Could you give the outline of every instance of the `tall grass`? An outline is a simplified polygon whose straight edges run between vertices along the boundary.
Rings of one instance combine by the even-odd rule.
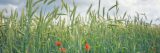
[[[78,5],[77,7],[74,3],[74,7],[72,9],[64,0],[60,0],[63,2],[61,2],[62,6],[58,7],[56,7],[51,11],[53,12],[47,12],[44,16],[43,12],[45,11],[41,10],[40,11],[39,15],[36,14],[37,11],[38,13],[38,9],[42,9],[38,6],[39,3],[43,3],[48,5],[53,4],[51,3],[55,1],[53,0],[40,0],[36,1],[30,0],[25,0],[27,1],[26,6],[26,8],[22,10],[20,16],[17,11],[11,11],[11,15],[10,16],[6,16],[4,15],[5,11],[0,11],[0,53],[61,53],[58,46],[55,45],[55,42],[58,41],[62,42],[62,46],[60,47],[66,48],[66,53],[159,53],[160,51],[160,27],[158,26],[154,26],[150,23],[145,22],[144,18],[141,18],[139,13],[133,17],[131,17],[125,12],[123,16],[118,16],[119,11],[118,2],[110,8],[107,11],[104,6],[102,9],[101,9],[100,0],[98,6],[98,10],[92,10],[92,3],[89,7],[87,11],[85,16],[82,16],[76,12]],[[90,50],[87,52],[85,49],[85,45],[86,41],[90,46]],[[110,13],[111,10],[115,10],[116,12],[115,16],[111,16]],[[61,18],[64,16],[69,17],[66,19],[70,19],[69,21]],[[52,23],[57,20],[59,21],[56,23]],[[104,10],[103,11],[101,16],[101,10]],[[130,19],[134,17],[134,20]],[[86,19],[90,19],[87,22]],[[62,10],[64,11],[66,12],[62,12]],[[17,18],[20,17],[19,19]]]

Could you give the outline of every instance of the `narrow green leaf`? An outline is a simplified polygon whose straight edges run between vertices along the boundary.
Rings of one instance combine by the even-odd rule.
[[[123,16],[123,20],[124,19],[127,13],[126,11]]]
[[[109,9],[108,11],[112,10],[115,6],[116,8],[116,5],[114,5],[110,8]]]
[[[46,4],[48,0],[44,0],[44,2],[42,3]]]
[[[105,7],[103,7],[103,19],[105,15]]]
[[[92,4],[90,4],[90,6],[87,11],[87,15],[89,13],[92,7]]]
[[[55,1],[57,0],[52,0],[47,3],[49,5]]]

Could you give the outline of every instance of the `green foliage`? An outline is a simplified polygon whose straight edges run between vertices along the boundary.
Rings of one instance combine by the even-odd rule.
[[[105,11],[106,7],[103,7],[103,11],[101,16],[101,11],[100,0],[99,1],[98,8],[97,12],[96,10],[92,10],[92,3],[89,7],[86,13],[86,17],[82,16],[76,12],[78,5],[77,7],[74,3],[74,7],[72,8],[63,0],[61,0],[62,4],[63,5],[59,7],[55,7],[51,12],[46,13],[46,15],[43,14],[44,11],[41,8],[39,15],[35,14],[38,10],[39,8],[38,3],[43,2],[41,3],[48,4],[48,5],[52,4],[55,0],[38,0],[33,2],[33,0],[25,0],[27,1],[26,5],[26,9],[22,10],[20,15],[19,16],[17,11],[12,11],[10,16],[5,16],[4,14],[4,10],[0,12],[0,53],[61,53],[59,49],[61,47],[57,47],[55,44],[56,41],[61,41],[62,43],[62,47],[66,48],[66,53],[87,53],[85,49],[85,44],[87,41],[90,45],[90,50],[88,53],[159,53],[160,51],[160,31],[160,27],[152,25],[152,21],[148,23],[142,20],[139,13],[134,17],[129,17],[129,16],[126,11],[123,16],[117,16],[119,15],[112,16],[108,13],[113,9],[116,9],[116,14],[118,14],[119,7],[118,6],[118,1],[116,1],[116,4],[111,7],[108,11],[106,15]],[[65,10],[67,12],[62,12],[61,10]],[[133,20],[129,19],[131,18],[136,18]],[[85,19],[89,19],[89,21],[83,20]],[[58,22],[56,23],[52,23],[56,21]],[[69,19],[71,20],[66,20]]]

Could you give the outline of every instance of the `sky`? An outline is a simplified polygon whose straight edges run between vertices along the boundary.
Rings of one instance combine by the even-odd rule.
[[[153,20],[152,19],[154,20],[159,18],[159,20],[160,20],[160,9],[159,11],[160,7],[160,0],[118,0],[120,9],[120,12],[118,13],[123,14],[126,10],[127,12],[127,13],[131,15],[135,15],[137,13],[135,12],[144,13],[148,16],[149,20]],[[0,10],[5,9],[9,10],[8,11],[12,9],[13,10],[18,10],[18,12],[21,12],[22,8],[26,7],[25,6],[25,0],[0,0]],[[77,11],[79,13],[85,14],[83,13],[86,12],[86,11],[91,3],[93,4],[93,8],[96,9],[97,9],[98,4],[98,0],[75,0],[76,5],[78,6]],[[101,0],[101,6],[106,7],[104,8],[108,9],[113,5],[115,4],[116,0]],[[44,7],[46,11],[48,11],[52,10],[52,7],[48,6],[44,6],[46,5],[42,6]],[[60,0],[58,0],[54,3],[56,4],[52,4],[51,6],[53,5],[60,5]],[[71,0],[65,0],[68,4],[72,5],[71,2],[72,4]],[[156,23],[160,23],[160,21],[159,21],[154,21]]]

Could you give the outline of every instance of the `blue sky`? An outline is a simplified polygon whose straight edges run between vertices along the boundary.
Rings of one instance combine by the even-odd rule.
[[[135,12],[143,13],[147,13],[146,14],[149,18],[150,19],[156,19],[160,17],[160,9],[159,11],[160,7],[160,0],[118,0],[120,5],[120,14],[124,13],[126,11],[131,15],[135,15]],[[11,10],[11,9],[15,10],[16,9],[20,12],[25,5],[25,0],[0,0],[0,9],[4,9],[6,8],[7,10]],[[94,8],[96,9],[98,4],[98,0],[75,0],[76,3],[78,7],[77,12],[81,13],[83,14],[88,8],[91,2],[93,4],[93,8]],[[101,0],[101,5],[105,7],[107,8],[105,9],[107,9],[113,5],[114,5],[116,0]],[[60,4],[60,0],[58,0],[54,3],[58,5]],[[52,9],[51,7],[46,7],[46,11],[48,11]],[[64,0],[67,1],[68,3],[72,3],[70,1],[72,0]]]

